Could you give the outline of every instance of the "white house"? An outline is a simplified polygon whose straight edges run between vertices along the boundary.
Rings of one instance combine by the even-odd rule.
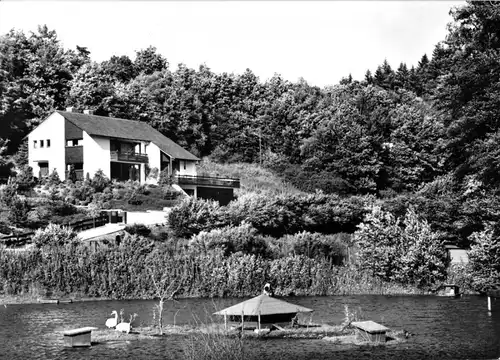
[[[28,135],[28,159],[35,176],[43,177],[56,170],[62,181],[69,175],[69,170],[72,165],[77,173],[77,178],[83,179],[88,173],[91,178],[99,168],[109,179],[124,180],[134,179],[142,182],[156,183],[158,176],[153,176],[166,168],[169,175],[173,175],[178,185],[189,195],[197,197],[218,199],[222,203],[227,203],[233,196],[233,187],[239,187],[239,180],[198,177],[196,171],[196,162],[201,160],[146,123],[137,121],[93,115],[86,111],[84,114],[70,111],[55,111]]]

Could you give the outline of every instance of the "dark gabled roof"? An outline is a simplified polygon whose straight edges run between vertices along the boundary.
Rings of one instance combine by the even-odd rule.
[[[56,111],[66,119],[90,135],[137,140],[150,141],[159,147],[162,151],[176,159],[191,160],[201,160],[170,139],[165,136],[145,122],[136,121],[123,119],[78,113],[61,111]]]
[[[242,314],[248,316],[259,315],[257,314],[264,315],[289,314],[303,312],[311,312],[314,310],[301,306],[292,304],[265,294],[260,295],[230,307],[214,313],[216,315],[240,315]]]

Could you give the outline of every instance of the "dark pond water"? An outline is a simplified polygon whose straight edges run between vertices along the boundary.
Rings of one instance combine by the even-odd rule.
[[[486,298],[473,296],[456,299],[426,296],[340,296],[336,297],[298,297],[286,299],[291,302],[315,309],[311,320],[318,323],[340,324],[344,316],[344,303],[352,310],[358,309],[365,317],[396,330],[406,329],[415,334],[405,343],[374,347],[364,346],[348,347],[321,340],[276,339],[272,340],[246,340],[245,345],[245,357],[249,359],[447,359],[498,359],[500,355],[500,301],[494,305],[493,313],[488,313]],[[99,301],[67,304],[37,304],[0,306],[0,358],[5,359],[182,359],[185,338],[178,336],[170,336],[160,340],[122,341],[97,344],[89,348],[77,349],[65,348],[60,330],[88,326],[105,328],[104,324],[112,310],[124,309],[126,314],[135,313],[139,315],[135,322],[149,326],[153,320],[153,301]],[[189,299],[166,304],[165,323],[194,324],[193,314],[201,321],[206,321],[206,314],[244,299]]]

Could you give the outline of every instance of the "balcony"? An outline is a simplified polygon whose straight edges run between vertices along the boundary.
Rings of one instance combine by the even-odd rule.
[[[110,160],[113,161],[122,161],[138,163],[148,163],[148,155],[146,154],[136,153],[132,152],[128,152],[110,151]]]
[[[83,146],[67,146],[65,149],[65,159],[66,163],[83,163]]]
[[[179,185],[186,185],[209,186],[223,187],[240,188],[240,179],[234,178],[226,178],[203,176],[177,175],[179,176],[175,176],[175,179]]]

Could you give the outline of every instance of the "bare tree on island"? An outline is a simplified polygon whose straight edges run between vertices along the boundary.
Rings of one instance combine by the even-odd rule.
[[[163,335],[163,313],[165,301],[174,300],[176,295],[185,281],[186,275],[184,274],[181,275],[178,270],[179,268],[174,269],[170,268],[164,268],[162,272],[156,275],[150,267],[150,273],[153,284],[156,297],[158,299],[158,304],[155,304],[155,308],[154,319],[157,313],[158,319],[159,335]]]

